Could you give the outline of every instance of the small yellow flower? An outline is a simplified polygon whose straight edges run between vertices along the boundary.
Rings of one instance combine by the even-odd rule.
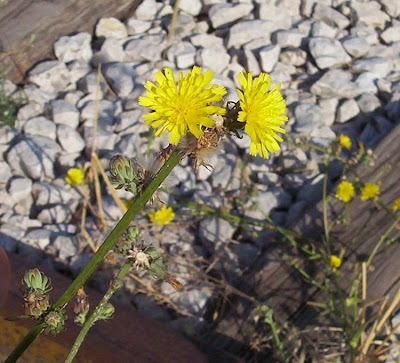
[[[340,134],[338,140],[340,145],[345,148],[350,150],[352,146],[352,142],[350,137],[346,135],[342,134]]]
[[[172,208],[170,207],[166,207],[165,204],[162,208],[152,213],[149,213],[148,215],[152,223],[156,225],[164,225],[168,224],[175,218],[175,214]]]
[[[207,70],[203,75],[201,67],[194,66],[185,76],[180,72],[176,82],[172,69],[167,67],[163,71],[159,71],[155,76],[156,84],[150,81],[146,82],[145,86],[147,93],[139,98],[139,105],[147,107],[154,111],[143,116],[144,120],[152,127],[157,129],[156,136],[160,136],[165,131],[170,132],[170,144],[177,145],[181,138],[189,131],[197,138],[203,135],[203,127],[212,128],[216,122],[209,115],[223,115],[225,112],[225,108],[213,105],[212,103],[221,101],[226,93],[226,89],[222,86],[211,84],[210,83],[214,75],[213,71]]]
[[[397,198],[393,203],[391,208],[392,210],[392,211],[396,212],[396,211],[400,210],[400,198]]]
[[[375,199],[379,196],[380,192],[380,186],[374,183],[367,183],[361,190],[361,200],[365,201],[373,199]]]
[[[269,158],[269,153],[275,153],[280,150],[280,146],[278,142],[284,141],[277,133],[285,133],[286,131],[280,126],[289,119],[285,116],[286,110],[286,103],[280,91],[280,85],[279,83],[270,91],[271,81],[270,76],[266,73],[262,73],[253,79],[252,73],[248,73],[244,71],[237,77],[243,90],[237,90],[240,100],[240,105],[241,111],[239,111],[238,121],[246,123],[244,129],[251,139],[250,150],[250,154],[254,156],[259,155],[265,158]]]
[[[67,175],[65,178],[66,183],[67,183],[73,186],[78,186],[85,183],[85,172],[84,168],[71,168],[67,171]]]
[[[329,260],[330,266],[337,269],[338,267],[339,269],[342,263],[342,259],[339,256],[335,255],[331,255]]]
[[[352,199],[355,193],[355,189],[353,184],[351,182],[347,181],[343,181],[337,186],[336,197],[341,201],[347,203]]]

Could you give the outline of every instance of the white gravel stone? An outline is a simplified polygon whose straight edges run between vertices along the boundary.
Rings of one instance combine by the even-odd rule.
[[[225,154],[218,157],[212,174],[212,183],[211,183],[214,188],[219,188],[226,189],[231,181],[232,177],[232,174],[236,164],[236,157],[231,154]]]
[[[296,66],[301,66],[305,64],[306,62],[307,57],[307,53],[301,49],[288,49],[290,50],[285,50],[280,53],[279,58],[280,62],[281,62],[285,64]]]
[[[9,144],[12,139],[17,135],[17,133],[15,129],[8,125],[3,125],[5,126],[0,127],[0,144]]]
[[[324,121],[323,112],[321,108],[317,105],[306,103],[301,103],[296,106],[294,114],[296,121],[294,127],[294,131],[299,135],[309,135],[314,128],[324,126]]]
[[[24,230],[23,230],[12,225],[6,224],[2,224],[0,227],[0,246],[1,246],[7,251],[11,252],[15,252],[17,249],[17,247],[25,233]]]
[[[56,138],[56,126],[54,122],[45,118],[45,117],[41,116],[40,117],[36,117],[29,120],[25,123],[24,127],[24,131],[26,134],[37,135],[41,135],[49,138],[53,140],[57,139]]]
[[[371,26],[383,30],[386,22],[390,21],[390,17],[386,13],[381,10],[381,5],[378,1],[370,0],[366,2],[352,1],[350,5],[354,12],[357,20],[357,25],[364,25]]]
[[[389,27],[384,31],[380,34],[381,39],[387,44],[389,44],[400,41],[400,25],[396,26]]]
[[[100,79],[99,86],[98,88],[97,82],[98,74],[97,76],[97,71],[92,71],[86,75],[80,80],[78,81],[77,85],[78,89],[86,94],[93,95],[94,98],[98,94],[99,99],[103,98],[103,93],[107,90],[107,86],[101,76]],[[99,88],[98,90],[96,89]]]
[[[29,103],[19,108],[17,115],[17,121],[18,121],[22,124],[24,123],[21,121],[25,121],[36,116],[40,115],[41,113],[35,106]]]
[[[349,19],[338,11],[329,6],[316,2],[313,12],[313,18],[324,22],[330,26],[336,28],[342,29],[347,28],[350,23]]]
[[[237,228],[224,219],[211,217],[206,217],[200,222],[199,235],[203,243],[207,244],[211,243],[214,244],[218,242],[222,242],[229,241],[236,229]]]
[[[254,75],[258,75],[261,71],[261,69],[258,61],[253,51],[245,48],[242,53],[240,53],[241,64],[242,64],[245,69],[251,70]]]
[[[327,99],[320,99],[318,103],[318,104],[322,111],[324,120],[324,124],[329,126],[333,124],[335,120],[336,111],[339,101],[335,98],[329,98]]]
[[[208,48],[224,48],[223,41],[223,39],[213,34],[202,33],[198,33],[198,34],[193,35],[190,37],[190,41],[195,47]]]
[[[43,250],[50,245],[51,237],[51,231],[48,230],[43,228],[38,228],[30,231],[23,237],[23,241],[29,245],[39,249]]]
[[[229,31],[228,41],[227,48],[235,47],[239,47],[255,39],[260,37],[260,34],[264,38],[269,39],[272,32],[276,29],[276,25],[272,21],[266,20],[250,20],[240,22],[232,26]]]
[[[125,57],[125,53],[121,41],[114,38],[107,38],[103,43],[100,50],[93,55],[93,59],[92,61],[95,66],[102,64],[113,62],[120,62],[124,61]]]
[[[167,52],[167,58],[170,62],[174,62],[179,69],[186,69],[192,67],[195,63],[196,49],[190,42],[182,41],[181,42],[177,42],[171,45]]]
[[[60,38],[55,42],[54,47],[54,51],[57,58],[61,61],[65,63],[70,62],[74,60],[84,63],[90,62],[93,53],[91,47],[91,41],[92,39],[89,33],[82,32],[75,35],[69,36],[64,36]]]
[[[332,4],[332,0],[302,0],[301,5],[301,12],[303,16],[307,17],[311,17],[312,13],[314,8],[317,3],[322,4],[326,6],[331,6]]]
[[[312,25],[312,29],[311,32],[312,37],[322,37],[335,38],[338,32],[338,29],[329,25],[323,21],[317,21]]]
[[[227,67],[230,61],[230,56],[226,51],[215,48],[206,49],[208,48],[203,48],[198,50],[196,56],[196,62],[201,66],[210,69],[219,74]]]
[[[150,21],[139,20],[134,18],[129,18],[126,23],[128,34],[129,35],[133,35],[140,34],[144,33],[151,28],[152,24]]]
[[[378,91],[378,87],[377,89],[376,83],[379,77],[375,74],[370,72],[362,72],[355,80],[355,85],[364,93],[371,93],[376,94]]]
[[[350,100],[345,100],[338,108],[336,120],[336,122],[341,123],[347,122],[348,121],[359,114],[360,110],[357,102],[353,99],[348,99]]]
[[[77,61],[73,61],[69,63],[68,63],[67,67],[69,72],[70,80],[71,84],[74,84],[74,87],[70,87],[75,89],[75,83],[87,74],[91,72],[92,68],[89,63],[84,63]]]
[[[74,153],[82,151],[85,147],[85,143],[79,132],[75,129],[67,125],[63,124],[59,124],[57,128],[57,137],[58,141],[64,150],[69,153]]]
[[[33,83],[37,85],[42,90],[46,92],[54,93],[56,92],[65,91],[70,82],[69,76],[69,72],[64,62],[56,61],[46,61],[38,64],[29,72],[28,76],[28,80]]]
[[[28,178],[16,178],[11,180],[8,188],[8,192],[10,196],[11,196],[15,203],[18,203],[23,200],[27,198],[31,195],[32,187],[32,180]]]
[[[235,4],[223,3],[213,5],[209,10],[208,13],[209,18],[214,29],[226,26],[250,14],[253,9],[253,5],[250,3],[239,3]]]
[[[72,213],[69,207],[65,205],[58,205],[44,209],[37,215],[37,219],[43,223],[44,224],[49,224],[68,223],[72,217]]]
[[[74,236],[67,236],[59,235],[61,236],[57,236],[53,243],[53,245],[59,252],[59,257],[61,260],[65,260],[72,257],[76,255],[78,250],[78,242],[76,237]]]
[[[128,41],[125,47],[126,59],[128,61],[148,61],[155,62],[161,60],[161,53],[166,45],[166,38],[164,34],[154,34],[146,35],[146,34],[138,37],[138,38]]]
[[[365,55],[368,51],[370,47],[370,45],[365,38],[360,37],[356,36],[351,36],[342,40],[342,44],[344,48],[351,56],[355,58],[359,58]]]
[[[0,161],[0,184],[4,184],[8,182],[12,175],[11,170],[8,164],[4,161]]]
[[[373,26],[359,25],[361,26],[352,27],[350,30],[350,34],[364,39],[371,45],[379,44],[378,35],[376,31]]]
[[[124,24],[116,18],[111,17],[109,18],[101,18],[97,24],[96,27],[95,33],[97,37],[113,38],[118,39],[125,39],[128,35],[127,30]]]
[[[55,100],[51,102],[52,116],[54,123],[59,124],[64,124],[69,126],[72,128],[76,128],[79,123],[79,112],[77,108],[73,105],[63,100]]]
[[[393,62],[389,59],[381,57],[369,57],[371,58],[360,59],[355,61],[352,66],[352,69],[355,73],[368,72],[375,74],[378,77],[385,77],[392,70]]]
[[[272,3],[260,3],[259,6],[258,17],[262,20],[266,20],[274,22],[276,25],[276,29],[290,29],[292,25],[292,17],[290,13],[290,9],[281,6],[277,6]]]
[[[202,1],[200,0],[184,0],[186,1],[179,2],[179,8],[185,12],[193,16],[195,16],[199,15],[202,9]]]
[[[304,38],[304,34],[303,33],[299,31],[294,29],[295,30],[280,30],[274,34],[274,37],[276,42],[281,48],[285,48],[290,47],[296,48],[300,47],[301,44]]]
[[[125,97],[129,95],[132,91],[134,87],[134,81],[136,74],[134,69],[133,64],[127,63],[112,63],[103,65],[103,74],[108,83],[114,92],[120,97]]]
[[[25,85],[23,89],[23,93],[27,102],[33,106],[39,113],[43,113],[45,108],[50,101],[54,99],[55,99],[57,94],[54,92],[50,92],[44,91],[44,90],[33,85]]]
[[[385,11],[385,12],[393,18],[396,18],[400,16],[400,4],[398,0],[380,0],[381,5],[382,4]]]
[[[365,113],[369,113],[373,112],[381,107],[381,103],[378,97],[370,93],[364,93],[357,99],[357,103],[359,107],[361,112]]]
[[[157,13],[159,10],[161,4],[158,3],[154,0],[143,0],[137,8],[134,15],[137,19],[145,21],[153,21],[156,17]]]
[[[278,60],[280,52],[281,49],[279,45],[268,45],[270,46],[263,47],[259,52],[259,53],[261,68],[264,72],[271,72],[273,69]]]
[[[317,65],[320,69],[324,69],[343,65],[348,63],[351,61],[351,57],[346,53],[341,44],[338,40],[329,38],[321,37],[317,37],[315,38],[311,38],[309,42],[309,48],[310,52],[314,59]]]

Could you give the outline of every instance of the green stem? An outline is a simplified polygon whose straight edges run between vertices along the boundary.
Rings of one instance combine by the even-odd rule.
[[[70,351],[64,363],[71,363],[75,357],[86,336],[90,329],[97,320],[99,313],[108,302],[112,296],[118,289],[122,287],[122,283],[124,278],[129,271],[132,265],[132,260],[127,260],[123,265],[112,283],[106,293],[93,312],[86,320],[82,327],[82,328],[75,341],[73,346]]]
[[[151,182],[150,182],[141,195],[136,198],[131,206],[111,232],[86,266],[58,300],[50,309],[62,308],[72,299],[79,289],[89,278],[103,260],[108,251],[113,248],[118,238],[127,228],[135,216],[139,213],[172,170],[180,162],[181,156],[176,150],[171,155]],[[16,362],[17,360],[36,338],[43,330],[45,326],[43,322],[40,322],[23,338],[5,361],[7,363]]]

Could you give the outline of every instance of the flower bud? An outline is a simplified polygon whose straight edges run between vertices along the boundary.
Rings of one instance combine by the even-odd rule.
[[[141,175],[142,171],[139,165],[131,160],[119,154],[112,157],[109,164],[110,172],[110,179],[111,183],[115,184],[117,189],[123,188],[127,191],[129,191],[134,194],[140,192],[138,185],[142,179]]]
[[[34,291],[27,293],[24,297],[24,306],[25,314],[37,320],[50,306],[49,302],[49,298],[48,294],[44,294],[40,291]]]
[[[96,321],[101,320],[106,320],[111,319],[113,314],[114,314],[115,310],[114,306],[110,303],[106,303],[98,308]]]
[[[56,334],[64,330],[65,320],[66,322],[67,317],[62,309],[57,309],[55,310],[50,312],[45,316],[44,321],[46,325],[45,329],[43,330],[47,333],[51,333]]]
[[[41,272],[36,268],[34,269],[28,270],[25,274],[22,282],[26,287],[29,292],[38,291],[42,293],[46,293],[51,290],[51,281],[45,274]]]

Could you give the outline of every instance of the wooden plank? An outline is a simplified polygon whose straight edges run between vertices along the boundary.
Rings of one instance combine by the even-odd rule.
[[[2,74],[15,83],[21,83],[25,74],[35,63],[47,59],[54,59],[53,48],[54,42],[62,36],[84,31],[92,33],[96,23],[100,18],[113,16],[122,19],[131,17],[142,0],[88,0],[13,0],[4,6],[0,7],[0,44],[2,52],[0,56],[0,69]],[[30,40],[34,33],[35,39],[32,44]]]

